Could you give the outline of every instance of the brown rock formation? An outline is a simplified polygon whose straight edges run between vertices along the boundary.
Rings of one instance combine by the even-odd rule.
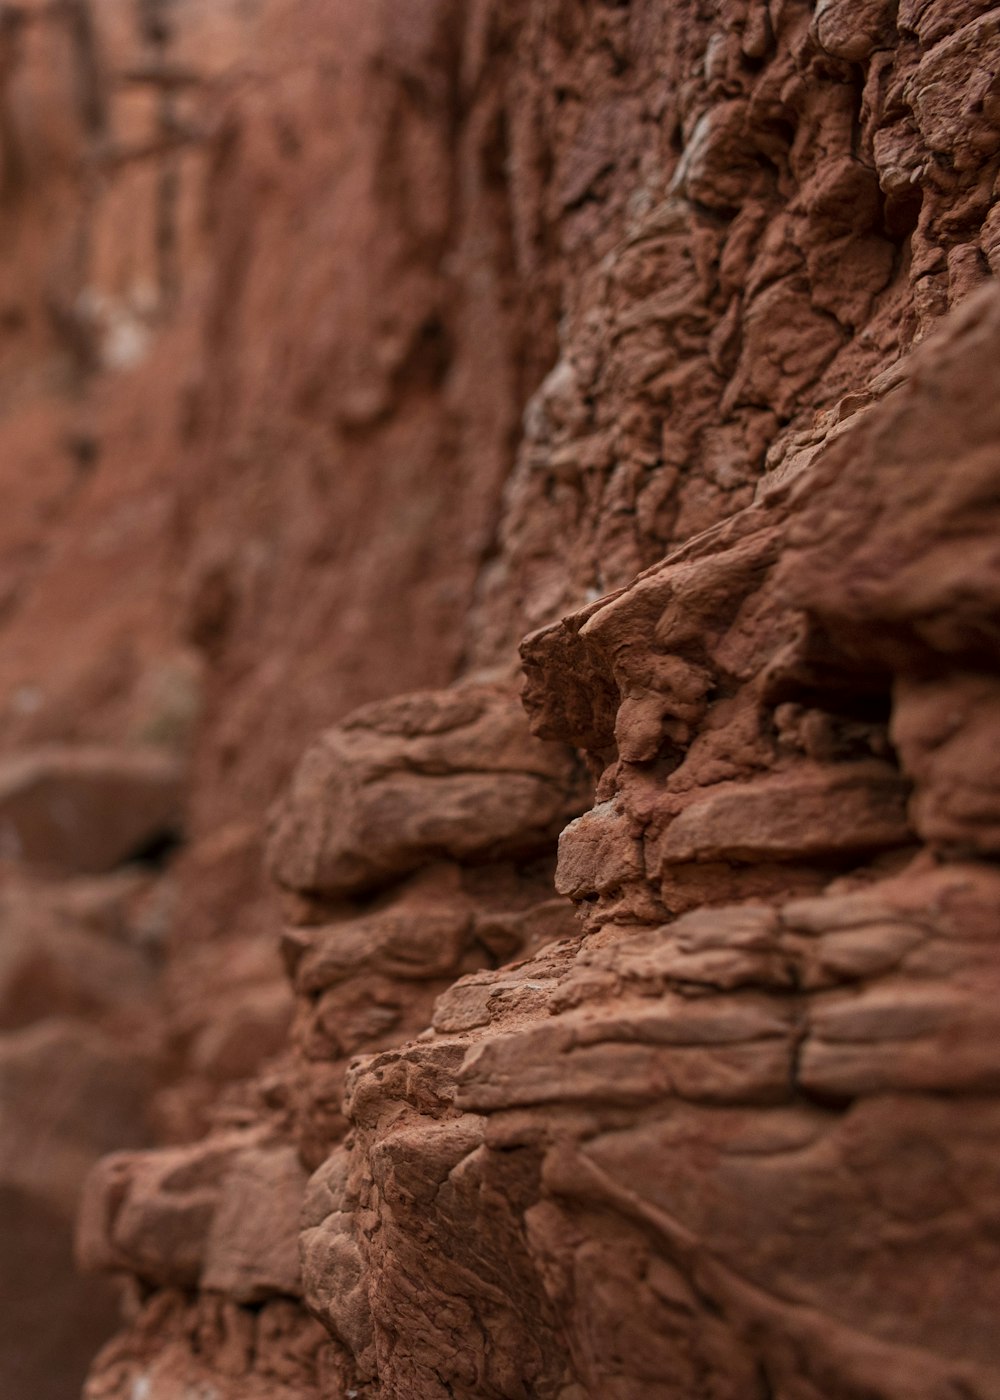
[[[995,548],[999,419],[986,367],[1000,351],[1000,297],[992,290],[916,355],[901,388],[857,418],[796,477],[763,490],[756,504],[681,550],[616,597],[560,624],[619,687],[618,757],[600,780],[597,805],[562,834],[557,884],[586,908],[585,933],[500,972],[465,979],[439,1001],[433,1035],[354,1065],[346,1102],[353,1135],[312,1180],[302,1239],[306,1301],[353,1353],[360,1377],[388,1395],[917,1396],[994,1393],[999,1359],[989,1303],[995,1271],[986,1170],[997,1080],[996,878],[988,792],[994,792],[978,716],[996,687],[994,575],[981,562]],[[545,635],[525,645],[536,679],[531,707],[550,731],[577,681]],[[687,742],[677,742],[677,677],[685,666],[709,672],[708,702]],[[470,993],[482,1014],[461,1018]]]
[[[92,1157],[77,1233],[83,1263],[124,1279],[125,1324],[93,1366],[87,1400],[591,1397],[744,1400],[936,1400],[1000,1395],[1000,1358],[993,1328],[996,978],[998,409],[990,378],[1000,347],[998,14],[977,0],[408,1],[261,0],[251,3],[14,5],[0,30],[0,229],[12,253],[0,276],[0,464],[21,509],[0,523],[0,831],[13,933],[0,964],[0,1191],[24,1194],[12,1278],[46,1219],[70,1214]],[[43,1395],[46,1371],[13,1339],[12,1400]],[[32,1090],[48,1080],[71,1091],[72,1114]]]

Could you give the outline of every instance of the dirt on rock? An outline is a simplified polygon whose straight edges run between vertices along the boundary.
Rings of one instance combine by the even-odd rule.
[[[406,0],[71,0],[0,5],[0,548],[0,1385],[9,1400],[71,1400],[116,1400],[609,1400],[988,1400],[1000,1392],[995,1211],[1000,672],[1000,405],[1000,16],[978,0]]]

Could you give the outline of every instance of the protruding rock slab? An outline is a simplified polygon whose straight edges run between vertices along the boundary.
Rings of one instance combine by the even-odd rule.
[[[584,783],[568,752],[533,740],[516,696],[498,687],[466,686],[451,691],[420,692],[357,711],[342,725],[325,733],[300,762],[287,800],[275,814],[270,851],[271,869],[279,883],[293,890],[339,897],[388,884],[433,859],[473,862],[543,851],[583,802]]]
[[[296,1236],[306,1176],[293,1147],[260,1142],[254,1134],[231,1132],[190,1147],[140,1153],[119,1153],[104,1159],[88,1179],[81,1208],[77,1238],[78,1255],[84,1268],[133,1273],[148,1282],[167,1288],[201,1287],[250,1304],[281,1296],[297,1296],[300,1290]]]

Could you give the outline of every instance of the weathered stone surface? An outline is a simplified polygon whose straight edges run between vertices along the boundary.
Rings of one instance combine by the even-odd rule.
[[[130,1272],[163,1286],[194,1287],[201,1277],[209,1228],[219,1200],[222,1176],[244,1143],[229,1137],[206,1148],[199,1146],[145,1154],[118,1153],[105,1158],[88,1178],[78,1220],[77,1250],[83,1268]]]
[[[270,848],[270,866],[279,883],[304,893],[336,897],[386,884],[433,860],[481,861],[506,856],[529,856],[547,848],[569,815],[579,806],[585,787],[570,757],[531,738],[516,698],[503,690],[469,686],[454,690],[406,696],[357,712],[306,754],[293,779],[289,797],[277,812]]]
[[[297,1239],[303,1194],[307,1176],[294,1147],[278,1147],[242,1152],[225,1178],[206,1247],[205,1267],[201,1282],[206,1291],[220,1293],[240,1303],[255,1303],[279,1295],[298,1296],[300,1291]]]
[[[509,984],[549,991],[541,1000],[493,1001],[489,1022],[468,1033],[452,1109],[446,1087],[429,1097],[420,1084],[445,1064],[433,1043],[408,1050],[406,1077],[393,1073],[393,1053],[358,1067],[353,1116],[365,1146],[323,1169],[310,1190],[318,1220],[303,1234],[307,1294],[368,1375],[393,1388],[503,1394],[504,1314],[535,1300],[521,1353],[520,1382],[556,1393],[567,1366],[585,1394],[600,1388],[681,1396],[695,1383],[752,1387],[764,1368],[778,1393],[849,1394],[863,1384],[886,1396],[933,1395],[935,1386],[965,1383],[988,1394],[996,1364],[988,1309],[969,1314],[962,1262],[982,1237],[984,1199],[974,1185],[992,1130],[994,1003],[991,921],[998,886],[992,872],[971,866],[898,879],[775,909],[704,911],[654,933],[628,934],[603,950],[582,949],[567,970],[546,954],[505,977]],[[501,1280],[467,1223],[484,1220],[484,1200],[502,1212],[490,1239],[507,1239],[508,1274]],[[440,1377],[448,1335],[468,1334],[473,1316],[490,1318],[480,1347],[466,1346]],[[399,1325],[417,1257],[423,1277],[409,1345],[401,1357]],[[932,1257],[948,1284],[930,1300],[914,1278]],[[931,967],[966,985],[965,1001],[934,990]],[[853,980],[872,984],[864,994],[822,989]],[[637,1343],[626,1355],[610,1344],[624,1329]],[[374,1235],[368,1223],[373,1210],[385,1224]],[[788,1336],[800,1338],[805,1350],[786,1351]]]
[[[89,1179],[79,1218],[77,1249],[84,1268],[130,1272],[160,1287],[199,1287],[249,1305],[280,1295],[297,1296],[300,1290],[296,1238],[306,1175],[293,1148],[258,1141],[260,1134],[232,1133],[193,1147],[141,1154],[120,1154],[105,1158]]]
[[[43,899],[37,929],[2,956],[11,1045],[56,1014],[111,1047],[160,1050],[153,1114],[166,1149],[111,1158],[91,1180],[81,1235],[89,1262],[126,1277],[127,1321],[88,1382],[90,1400],[452,1398],[914,1400],[997,1392],[994,1281],[996,815],[996,407],[998,220],[995,7],[977,0],[728,0],[713,6],[658,0],[426,0],[410,3],[77,0],[6,7],[0,34],[0,346],[0,750],[161,748],[185,771],[186,849],[116,935]],[[262,815],[281,790],[270,850],[282,904],[263,893]],[[156,1003],[133,982],[142,947],[165,954]],[[514,697],[513,655],[522,645],[531,739]],[[295,1260],[299,1192],[314,1167],[303,1219],[301,1290]],[[34,1331],[51,1352],[47,1296]]]
[[[863,854],[897,846],[907,839],[906,803],[907,785],[890,765],[877,762],[840,766],[837,770],[739,783],[709,788],[706,796],[684,807],[664,833],[657,854],[661,866],[696,861],[754,861],[807,859],[818,856]]]
[[[969,1259],[978,1278],[994,1277],[982,1170],[996,1126],[996,870],[977,857],[990,840],[989,801],[992,785],[985,741],[996,661],[980,640],[993,576],[980,564],[996,530],[977,476],[995,398],[979,370],[1000,353],[1000,300],[991,290],[916,354],[902,386],[837,439],[798,477],[568,627],[630,703],[639,677],[649,700],[643,748],[620,755],[598,785],[599,804],[562,836],[559,885],[587,910],[587,931],[503,969],[469,973],[438,1001],[432,1033],[354,1063],[345,1086],[352,1136],[313,1178],[303,1236],[305,1298],[355,1360],[359,1381],[389,1395],[730,1395],[929,1397],[952,1388],[989,1396],[1000,1366],[988,1307],[968,1299]],[[951,564],[903,591],[894,570],[859,567],[858,556],[898,561],[911,503],[942,493],[960,502],[968,491],[978,508],[946,514]],[[578,723],[558,692],[579,685],[538,637],[528,642],[535,713]],[[679,670],[662,657],[696,660],[711,682],[683,740],[675,732]],[[640,894],[655,897],[703,906],[657,923],[643,917]],[[897,475],[881,470],[904,428],[915,446]],[[865,514],[851,500],[877,481],[886,494]],[[804,872],[818,892],[789,899]],[[709,875],[691,894],[689,870],[704,865]],[[948,451],[947,487],[937,454]]]

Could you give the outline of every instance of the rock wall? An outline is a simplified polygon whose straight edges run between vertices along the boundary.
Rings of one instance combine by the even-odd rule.
[[[926,1400],[998,1393],[1000,1365],[989,1303],[994,1275],[996,816],[998,412],[990,380],[1000,345],[998,13],[977,2],[438,0],[365,6],[292,0],[228,7],[128,7],[144,47],[126,82],[156,96],[155,207],[190,232],[153,240],[156,295],[125,365],[95,315],[67,385],[65,318],[6,326],[29,372],[10,370],[6,433],[45,528],[10,536],[0,745],[36,765],[58,745],[60,783],[98,748],[106,765],[168,758],[186,799],[146,880],[172,893],[151,1032],[157,1088],[139,1092],[157,1150],[119,1139],[87,1181],[77,1235],[82,1263],[122,1280],[126,1323],[93,1367],[87,1400],[555,1397]],[[76,98],[88,161],[44,162],[37,183],[95,229],[92,167],[107,138],[106,68]],[[84,4],[22,18],[13,37],[71,23],[73,54],[117,52]],[[126,243],[138,197],[124,177],[101,177],[112,243]],[[174,170],[179,95],[194,108],[184,147],[194,184]],[[138,837],[106,860],[115,880],[133,880]],[[22,842],[9,856],[15,885],[31,862]]]

